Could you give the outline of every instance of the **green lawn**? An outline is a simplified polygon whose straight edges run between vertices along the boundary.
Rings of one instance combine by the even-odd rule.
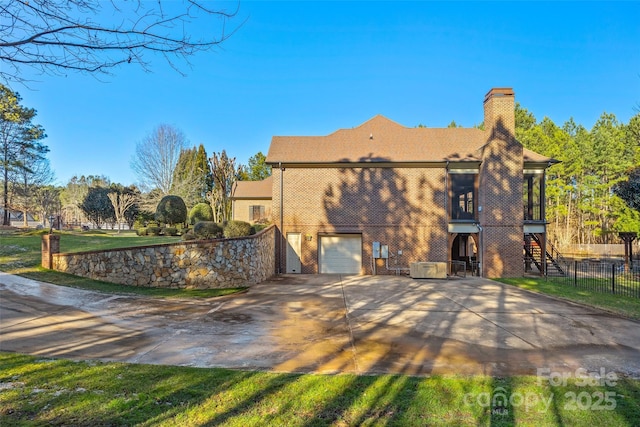
[[[18,275],[40,281],[66,286],[111,293],[141,295],[165,298],[198,298],[215,297],[239,292],[247,288],[212,289],[198,290],[150,288],[120,285],[85,278],[42,268],[41,264],[41,232],[29,232],[0,230],[0,271]],[[69,232],[55,233],[61,235],[60,242],[60,252],[75,252],[141,246],[168,243],[179,241],[181,237],[159,236],[137,236],[134,232],[98,231],[85,232]]]
[[[515,286],[532,291],[547,294],[594,307],[599,308],[621,315],[635,319],[640,319],[640,299],[632,297],[616,295],[576,288],[566,283],[564,279],[560,278],[510,278],[506,279],[497,279],[497,281]]]
[[[55,232],[61,236],[60,247],[60,252],[76,252],[142,246],[174,242],[179,241],[181,237],[159,236],[137,236],[134,232],[128,231],[119,234],[115,231],[108,231],[96,230],[88,232]],[[20,272],[39,266],[41,259],[41,235],[47,231],[14,231],[0,230],[0,270],[12,273]]]
[[[616,384],[584,386],[575,378],[556,386],[532,376],[497,378],[485,376],[436,376],[425,378],[394,375],[373,376],[276,374],[272,373],[179,367],[53,360],[0,352],[0,425],[53,425],[94,426],[98,425],[181,426],[221,425],[238,426],[260,426],[264,425],[311,426],[391,425],[404,426],[440,425],[447,426],[635,426],[640,418],[640,380],[617,379]]]

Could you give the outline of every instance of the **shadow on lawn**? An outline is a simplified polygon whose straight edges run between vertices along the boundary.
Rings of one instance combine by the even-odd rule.
[[[4,390],[0,397],[0,416],[4,422],[86,426],[105,425],[290,425],[305,426],[382,424],[387,425],[465,425],[470,426],[553,425],[580,424],[579,419],[594,425],[635,426],[640,418],[640,388],[637,381],[621,379],[615,387],[543,386],[536,389],[534,377],[420,377],[392,375],[381,376],[276,374],[257,372],[111,363],[56,361],[6,353],[0,355],[0,384]],[[567,406],[570,401],[565,394],[570,391],[587,393],[593,396],[605,391],[615,391],[615,411],[576,411]],[[555,396],[549,407],[525,407],[525,399],[512,397],[519,393],[538,393],[540,397]]]

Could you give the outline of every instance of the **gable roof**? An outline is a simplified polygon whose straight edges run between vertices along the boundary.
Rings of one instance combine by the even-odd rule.
[[[341,129],[326,136],[273,136],[267,158],[268,164],[286,163],[398,163],[460,161],[481,161],[482,148],[486,142],[486,134],[483,130],[472,128],[407,128],[381,115],[376,116],[353,129]],[[543,162],[554,160],[529,150],[524,149],[524,161]]]
[[[272,199],[272,177],[270,176],[260,181],[237,181],[237,186],[232,199]]]

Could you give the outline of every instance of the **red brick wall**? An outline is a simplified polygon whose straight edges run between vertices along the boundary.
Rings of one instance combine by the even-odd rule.
[[[483,236],[483,275],[487,277],[515,277],[523,275],[523,222],[522,199],[523,177],[523,147],[515,139],[515,108],[513,92],[501,93],[491,91],[487,96],[485,103],[485,130],[487,134],[487,144],[484,149],[480,173],[479,198],[482,209],[479,219],[484,229]]]
[[[375,240],[388,245],[393,254],[402,249],[403,254],[399,259],[399,265],[406,267],[413,261],[444,261],[448,260],[447,235],[447,224],[445,216],[444,168],[312,168],[302,169],[289,167],[284,171],[283,192],[284,196],[283,235],[291,231],[313,236],[311,242],[303,239],[301,259],[303,273],[318,273],[318,233],[351,232],[362,233],[363,251],[363,274],[371,274],[371,245]],[[273,216],[275,224],[280,228],[280,171],[274,168]],[[286,271],[284,258],[281,271]],[[390,266],[395,266],[395,259],[391,259]],[[384,273],[379,267],[377,273]]]

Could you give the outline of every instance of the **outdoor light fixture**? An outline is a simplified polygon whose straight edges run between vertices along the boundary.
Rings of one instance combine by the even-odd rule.
[[[313,236],[310,234],[306,234],[305,236],[305,240],[308,241],[312,241]]]
[[[53,224],[54,216],[52,215],[49,216],[50,230],[50,234],[52,234],[53,228]]]

